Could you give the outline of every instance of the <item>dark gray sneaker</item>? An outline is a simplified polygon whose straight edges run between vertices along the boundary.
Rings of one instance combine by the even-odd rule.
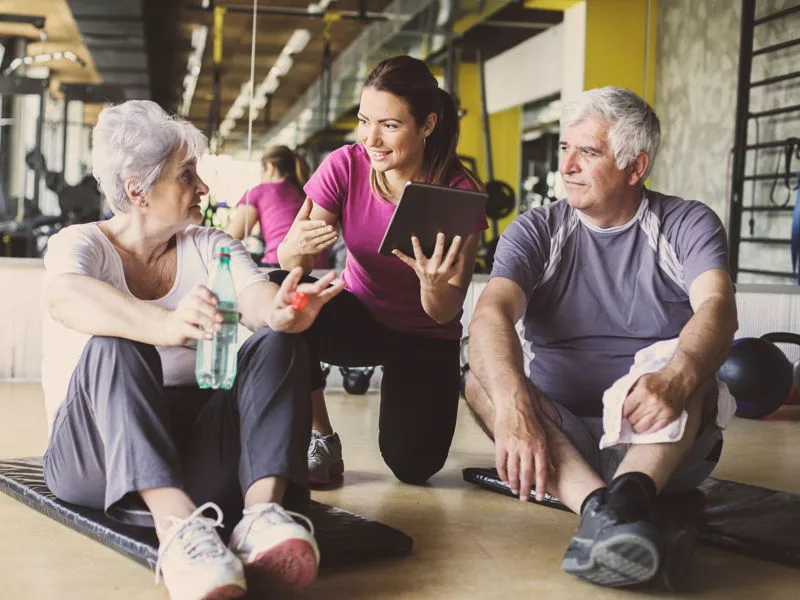
[[[341,479],[344,469],[342,454],[342,446],[338,434],[325,435],[313,429],[307,454],[310,485],[320,487],[330,485],[333,480]]]
[[[650,581],[658,572],[661,560],[661,536],[656,526],[634,514],[626,514],[625,505],[619,502],[608,503],[606,489],[594,493],[586,502],[579,526],[569,546],[562,562],[562,570],[596,584],[611,587],[630,586]]]

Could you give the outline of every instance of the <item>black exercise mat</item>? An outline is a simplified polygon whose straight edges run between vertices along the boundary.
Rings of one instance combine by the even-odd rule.
[[[709,477],[698,487],[703,496],[701,504],[694,503],[682,507],[676,496],[665,500],[663,509],[697,526],[700,541],[706,544],[723,548],[739,553],[794,567],[800,568],[800,495],[777,491],[750,485]],[[509,488],[498,476],[495,468],[465,468],[462,473],[464,480],[489,490],[514,497]],[[551,496],[547,496],[542,505],[568,511],[567,507]],[[530,501],[536,503],[533,491],[530,496]],[[688,500],[691,496],[682,497]]]
[[[157,540],[153,529],[124,525],[108,517],[101,511],[88,509],[58,500],[47,487],[43,479],[41,457],[0,460],[0,490],[37,511],[127,556],[151,569],[155,568],[157,557]],[[314,525],[321,556],[321,567],[345,565],[374,559],[408,554],[412,550],[413,540],[401,531],[338,508],[312,501],[308,514]]]

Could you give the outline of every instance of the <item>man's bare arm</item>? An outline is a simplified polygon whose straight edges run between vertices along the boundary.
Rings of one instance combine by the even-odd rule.
[[[534,409],[531,396],[532,390],[524,376],[522,348],[515,327],[526,306],[526,298],[521,288],[510,280],[498,277],[490,280],[478,301],[470,328],[470,368],[488,395],[495,409],[494,435],[495,439],[496,465],[501,478],[521,500],[527,500],[532,486],[536,489],[537,499],[541,501],[547,488],[548,476],[552,466],[546,433],[541,418]]]
[[[726,358],[734,334],[738,326],[735,300],[732,283],[727,271],[717,269],[708,271],[696,278],[690,289],[690,302],[695,313],[681,331],[676,352],[668,364],[659,371],[642,376],[626,398],[622,416],[629,422],[636,433],[651,433],[664,427],[676,419],[698,387],[711,378]]]
[[[507,279],[497,277],[491,279],[482,293],[475,308],[469,328],[470,341],[469,348],[469,359],[470,369],[494,403],[498,415],[515,410],[518,398],[521,410],[529,412],[530,404],[524,375],[522,348],[515,327],[524,310],[526,302],[524,294],[517,284]]]
[[[690,300],[694,313],[681,332],[678,347],[673,358],[665,368],[665,372],[682,378],[690,393],[717,371],[726,358],[735,333],[738,328],[737,311],[733,287],[729,273],[720,269],[708,270],[696,278],[690,289]]]

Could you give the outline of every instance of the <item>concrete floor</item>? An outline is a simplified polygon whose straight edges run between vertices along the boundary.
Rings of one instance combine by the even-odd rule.
[[[463,466],[493,466],[493,449],[463,407],[451,453],[444,470],[425,487],[406,486],[395,481],[379,457],[376,441],[378,402],[376,395],[352,396],[331,393],[329,403],[333,422],[342,436],[347,471],[343,488],[315,493],[313,498],[389,524],[410,534],[415,540],[413,555],[323,572],[315,585],[294,597],[328,599],[416,599],[507,598],[511,597],[573,599],[668,597],[667,591],[616,591],[586,584],[559,571],[561,557],[578,521],[573,514],[523,504],[473,487],[460,480]],[[154,586],[152,573],[132,561],[0,494],[0,598],[77,600],[112,599],[162,600],[168,597],[163,587]],[[716,476],[800,494],[800,406],[784,407],[768,421],[734,420]],[[765,562],[701,545],[697,548],[683,598],[770,599],[800,599],[800,570]],[[40,455],[46,446],[46,425],[40,384],[0,383],[0,458]]]

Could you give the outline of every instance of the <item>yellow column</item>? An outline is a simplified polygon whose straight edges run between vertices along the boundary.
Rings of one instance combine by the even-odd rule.
[[[488,172],[481,112],[481,101],[477,65],[473,63],[462,63],[459,67],[459,94],[461,106],[467,112],[460,121],[461,134],[458,149],[460,155],[470,156],[476,159],[478,171],[477,175],[485,182],[488,176]],[[494,178],[509,183],[519,198],[520,163],[521,157],[521,107],[517,106],[489,115],[489,122],[491,138]],[[514,213],[499,223],[501,232],[516,215]]]
[[[655,97],[656,29],[658,10],[658,0],[586,0],[586,41],[584,89],[613,85],[627,88],[641,96],[652,105]]]

